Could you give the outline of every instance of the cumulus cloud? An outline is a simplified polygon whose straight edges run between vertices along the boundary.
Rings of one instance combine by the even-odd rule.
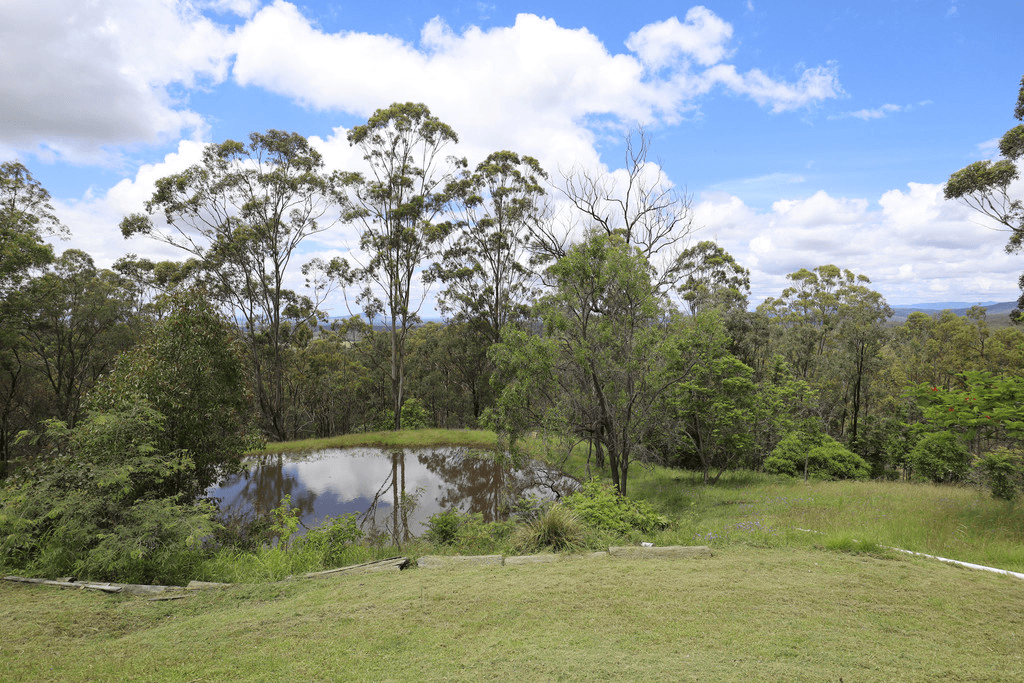
[[[643,64],[656,71],[675,62],[680,58],[694,57],[700,65],[709,66],[717,63],[730,54],[726,44],[732,38],[733,27],[705,7],[699,6],[687,11],[685,24],[673,17],[664,21],[650,24],[631,34],[626,42],[626,46],[637,55]]]
[[[720,194],[705,196],[694,206],[697,220],[707,235],[719,241],[741,264],[752,270],[753,298],[756,303],[770,296],[778,296],[787,284],[785,274],[830,263],[870,277],[873,287],[894,304],[921,302],[921,292],[932,292],[939,301],[947,292],[965,300],[1015,300],[1018,294],[1016,283],[1023,266],[1019,257],[1006,255],[1003,250],[1007,235],[965,206],[944,199],[942,184],[909,183],[904,190],[895,189],[884,193],[875,204],[867,199],[834,197],[820,191],[805,199],[776,201],[768,211],[752,209],[736,196]]]
[[[171,86],[193,88],[203,83],[218,83],[226,77],[231,46],[224,29],[206,18],[190,4],[152,0],[104,0],[97,2],[62,0],[44,3],[15,0],[0,4],[0,99],[4,104],[4,115],[0,120],[0,140],[8,148],[58,157],[80,163],[108,161],[111,153],[105,147],[151,143],[203,130],[203,118],[173,98]],[[241,6],[247,3],[227,0],[219,4]]]
[[[692,8],[681,23],[676,17],[642,27],[626,41],[631,53],[613,54],[590,30],[560,27],[554,20],[521,13],[512,26],[483,29],[472,26],[457,34],[439,17],[426,24],[416,45],[391,36],[353,32],[326,33],[309,21],[294,4],[280,0],[262,9],[236,33],[237,56],[231,73],[239,85],[260,87],[310,107],[364,116],[392,101],[429,101],[433,111],[486,154],[497,144],[510,146],[548,162],[554,159],[593,158],[594,120],[607,119],[628,126],[636,122],[673,122],[697,106],[698,98],[717,87],[747,96],[774,112],[795,109],[842,93],[833,64],[804,70],[796,82],[776,81],[757,69],[742,73],[722,60],[728,56],[732,27],[705,7]]]
[[[204,144],[192,141],[181,141],[176,150],[157,163],[142,165],[133,178],[125,178],[105,192],[95,195],[91,192],[78,199],[55,199],[53,203],[57,214],[65,224],[72,227],[71,240],[54,245],[59,249],[72,248],[83,250],[92,256],[98,267],[108,268],[120,257],[128,253],[140,253],[153,260],[180,260],[185,257],[182,251],[148,238],[138,237],[128,240],[122,238],[119,228],[121,220],[130,213],[144,212],[144,204],[152,197],[157,179],[182,171],[201,160]],[[160,217],[156,216],[155,220],[159,225]]]

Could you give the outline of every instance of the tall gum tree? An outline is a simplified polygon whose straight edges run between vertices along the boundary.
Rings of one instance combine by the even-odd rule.
[[[500,380],[506,384],[494,412],[501,432],[511,441],[537,423],[590,440],[607,454],[613,482],[621,494],[626,495],[629,468],[662,420],[656,409],[659,398],[685,373],[672,374],[665,371],[670,333],[668,305],[651,281],[652,270],[640,250],[625,243],[621,236],[594,231],[546,270],[553,285],[552,291],[536,301],[533,315],[544,324],[540,336],[506,326],[502,343],[492,349]]]
[[[999,223],[1010,233],[1005,249],[1006,253],[1019,253],[1024,247],[1024,198],[1011,195],[1011,184],[1020,178],[1018,162],[1024,155],[1024,125],[1018,125],[1005,133],[1000,140],[999,149],[1003,159],[994,162],[989,160],[975,162],[951,175],[945,186],[945,198],[958,200]],[[1024,120],[1024,77],[1022,77],[1014,114],[1016,120]],[[1024,322],[1024,292],[1018,301],[1016,310],[1011,313],[1011,319],[1018,323]],[[1020,288],[1024,291],[1024,274],[1019,279]]]
[[[254,391],[263,416],[264,430],[280,440],[288,437],[285,419],[284,357],[287,329],[291,324],[317,318],[317,302],[284,288],[286,274],[302,241],[337,224],[341,212],[320,155],[302,135],[269,129],[266,133],[251,133],[248,143],[230,140],[206,147],[201,162],[182,172],[157,180],[155,193],[146,204],[147,214],[132,214],[120,223],[125,238],[142,234],[184,250],[198,260],[205,272],[211,291],[242,325],[254,378]],[[339,261],[328,264],[317,262],[314,266],[333,272],[342,268]],[[159,211],[167,226],[157,226],[150,217]],[[313,288],[321,296],[324,290]]]
[[[464,161],[443,157],[444,148],[459,141],[455,131],[432,114],[426,105],[417,103],[396,103],[385,109],[378,109],[365,124],[351,129],[347,137],[351,145],[359,147],[369,168],[366,173],[345,173],[335,176],[340,195],[351,199],[351,207],[345,216],[359,226],[362,260],[351,270],[350,281],[360,282],[362,289],[357,300],[371,320],[381,316],[391,341],[391,399],[395,429],[401,429],[401,407],[404,400],[406,344],[410,330],[418,321],[423,298],[417,294],[418,276],[451,229],[449,222],[444,220],[448,195],[445,190],[458,168],[464,167]]]
[[[509,151],[500,151],[491,154],[471,172],[466,171],[448,187],[457,208],[456,233],[439,266],[438,277],[446,285],[439,298],[440,307],[456,322],[477,322],[482,324],[490,343],[498,342],[502,328],[510,322],[522,319],[527,312],[533,278],[528,266],[528,239],[549,219],[543,184],[548,176],[536,159]]]
[[[27,282],[54,260],[53,248],[43,238],[53,235],[64,236],[68,231],[56,217],[48,193],[23,164],[16,161],[0,163],[0,476],[12,455],[13,437],[17,432],[32,426],[31,412],[28,408],[28,370],[26,366],[25,349],[18,328],[26,313],[21,304],[28,303],[27,299],[18,295]]]
[[[877,362],[885,337],[882,325],[891,316],[891,310],[879,293],[869,288],[870,279],[828,263],[812,270],[802,269],[786,276],[793,283],[777,298],[768,298],[758,308],[758,312],[767,316],[774,325],[773,340],[792,368],[797,378],[808,382],[819,391],[819,413],[832,435],[857,440],[865,391],[877,368]]]

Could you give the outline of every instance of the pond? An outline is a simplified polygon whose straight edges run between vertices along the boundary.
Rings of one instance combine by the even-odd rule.
[[[487,522],[502,518],[507,505],[528,494],[552,500],[576,489],[577,481],[538,461],[516,470],[507,469],[482,452],[461,448],[405,449],[347,448],[259,456],[246,460],[247,469],[206,491],[210,497],[219,500],[221,520],[230,525],[242,525],[278,507],[283,496],[290,493],[292,506],[300,509],[300,533],[319,524],[325,517],[358,513],[361,527],[366,534],[385,534],[399,541],[423,534],[430,516],[454,508],[464,512],[481,513]]]

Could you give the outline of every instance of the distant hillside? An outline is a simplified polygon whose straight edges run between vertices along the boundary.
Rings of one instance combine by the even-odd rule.
[[[986,320],[991,326],[999,327],[1010,324],[1009,315],[1017,306],[1016,302],[984,302],[978,303],[952,302],[925,303],[902,305],[891,305],[894,314],[888,321],[892,324],[900,324],[906,321],[911,313],[920,312],[929,315],[935,315],[947,310],[958,316],[964,316],[972,306],[980,306],[986,308]]]

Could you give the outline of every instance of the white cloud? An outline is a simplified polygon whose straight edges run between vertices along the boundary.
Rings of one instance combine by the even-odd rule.
[[[627,41],[634,54],[611,54],[599,38],[584,28],[568,29],[551,20],[528,14],[519,14],[513,26],[482,29],[473,26],[457,34],[438,17],[424,25],[418,46],[391,36],[352,32],[325,33],[306,19],[295,5],[279,0],[259,11],[237,34],[237,56],[232,73],[239,85],[260,87],[316,109],[342,111],[363,117],[394,101],[424,101],[469,143],[459,151],[471,158],[501,148],[513,148],[539,158],[550,169],[567,160],[594,160],[594,120],[612,121],[620,125],[677,121],[682,114],[695,108],[699,98],[716,86],[735,91],[776,112],[798,108],[842,93],[833,65],[805,70],[796,83],[775,81],[756,69],[743,74],[724,62],[732,27],[705,8],[693,8],[681,24],[676,18],[642,27]],[[691,61],[716,65],[706,70],[695,69]]]
[[[943,185],[909,183],[905,190],[889,190],[879,198],[875,209],[868,199],[833,197],[821,191],[806,199],[776,201],[769,212],[748,208],[736,195],[703,196],[695,207],[697,222],[741,263],[752,271],[753,299],[756,303],[769,296],[778,296],[787,283],[785,274],[830,263],[866,275],[891,304],[920,301],[922,292],[949,293],[965,300],[1016,300],[1018,277],[1024,266],[1019,256],[1006,255],[1003,250],[1007,235],[965,206],[943,199]]]
[[[55,199],[53,203],[58,216],[72,231],[71,240],[54,244],[57,249],[74,248],[85,251],[92,256],[98,267],[107,268],[118,258],[128,253],[137,253],[153,260],[181,260],[185,256],[182,251],[141,236],[126,241],[119,231],[119,223],[127,214],[145,212],[144,206],[154,193],[156,180],[181,171],[201,160],[203,144],[191,141],[181,141],[176,152],[168,154],[160,163],[142,165],[133,179],[123,179],[100,196],[89,193],[77,200]],[[155,215],[154,219],[159,225],[160,217]]]
[[[187,131],[203,131],[203,118],[173,98],[171,86],[193,88],[205,82],[218,83],[226,77],[230,45],[227,33],[187,3],[162,0],[104,0],[96,2],[57,0],[45,3],[13,0],[0,4],[0,99],[4,104],[4,115],[0,120],[0,139],[6,147],[64,158],[79,163],[109,161],[112,154],[106,146],[123,146],[172,139]]]
[[[675,17],[647,25],[629,36],[625,45],[638,56],[645,66],[653,70],[657,70],[674,63],[681,57],[693,57],[700,65],[709,66],[717,63],[730,54],[725,44],[732,38],[733,27],[703,6],[696,6],[687,12],[684,24]]]
[[[902,111],[903,107],[892,104],[885,104],[880,107],[873,109],[864,109],[849,113],[850,116],[864,120],[869,120],[885,118],[891,113]]]

